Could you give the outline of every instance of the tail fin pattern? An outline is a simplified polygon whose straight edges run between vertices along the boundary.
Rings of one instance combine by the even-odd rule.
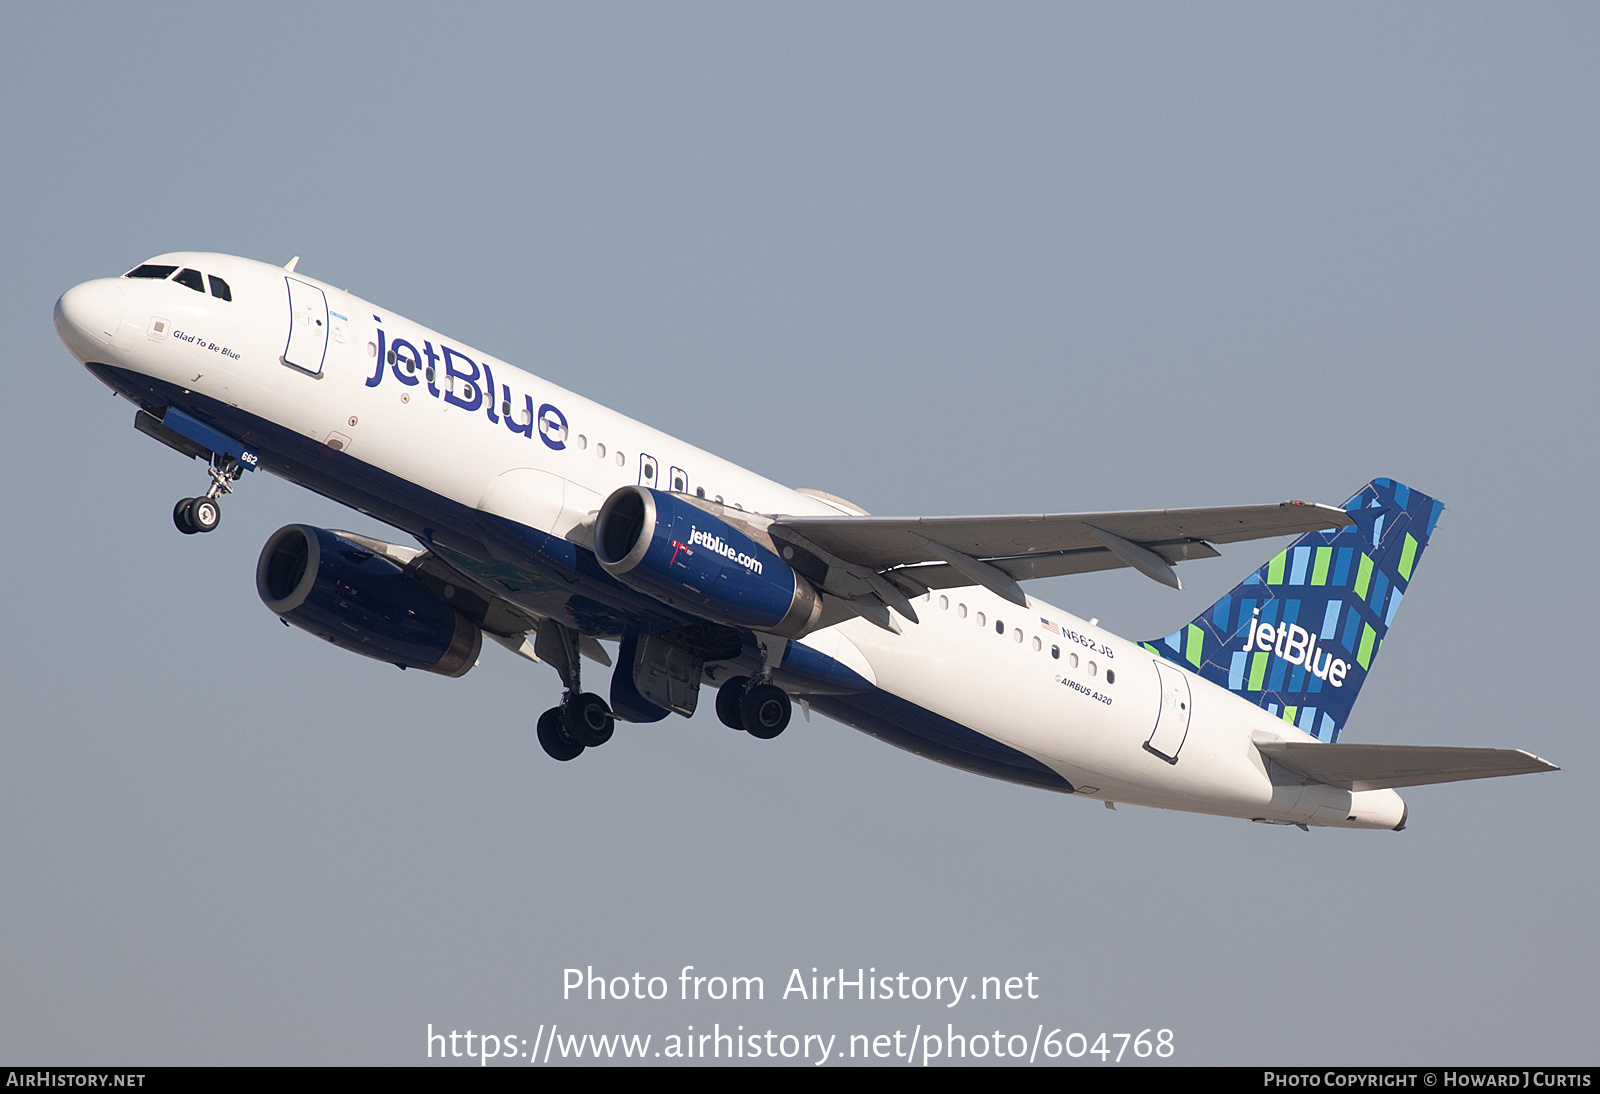
[[[1355,523],[1345,528],[1303,535],[1185,628],[1142,645],[1151,652],[1183,665],[1326,742],[1337,741],[1443,509],[1441,502],[1382,477],[1355,494],[1343,506]]]

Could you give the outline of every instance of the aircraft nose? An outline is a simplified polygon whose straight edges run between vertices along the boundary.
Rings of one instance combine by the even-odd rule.
[[[120,328],[124,297],[117,279],[98,279],[77,285],[62,295],[55,305],[54,320],[58,334],[70,349],[91,353],[102,346],[110,344]]]

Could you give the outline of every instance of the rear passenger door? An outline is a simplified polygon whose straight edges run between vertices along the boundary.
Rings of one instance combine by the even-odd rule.
[[[1161,688],[1161,705],[1158,712],[1156,725],[1144,748],[1170,763],[1175,765],[1189,729],[1192,697],[1187,678],[1183,671],[1160,659],[1154,662]]]

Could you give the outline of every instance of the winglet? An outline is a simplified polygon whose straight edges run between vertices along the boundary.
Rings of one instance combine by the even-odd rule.
[[[300,256],[296,255],[283,267],[286,271],[294,272],[296,268]]]

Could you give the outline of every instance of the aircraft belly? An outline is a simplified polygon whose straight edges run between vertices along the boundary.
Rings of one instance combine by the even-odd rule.
[[[1050,769],[1071,785],[1097,788],[1097,797],[1148,805],[1247,817],[1265,815],[1273,801],[1274,789],[1250,741],[1248,728],[1229,711],[1240,701],[1224,693],[1210,697],[1209,709],[1196,709],[1177,764],[1145,749],[1159,710],[1160,683],[1151,659],[1127,655],[1117,663],[1118,680],[1100,693],[1116,696],[1109,706],[1060,683],[1047,656],[1013,648],[1012,642],[973,626],[952,625],[935,616],[894,636],[859,620],[839,627],[868,657],[882,689]]]
[[[851,695],[819,695],[808,700],[814,709],[842,723],[917,755],[943,764],[1006,781],[1071,793],[1073,785],[1045,763],[883,688]]]

